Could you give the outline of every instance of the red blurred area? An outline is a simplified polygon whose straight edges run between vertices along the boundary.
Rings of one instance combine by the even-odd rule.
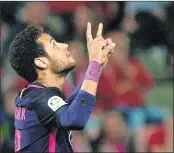
[[[78,9],[76,8],[82,5],[84,5],[88,2],[86,1],[71,2],[64,2],[66,1],[62,2],[58,2],[50,1],[52,2],[47,2],[48,5],[53,12],[59,13],[63,13],[67,12],[72,13],[76,11],[74,10]]]

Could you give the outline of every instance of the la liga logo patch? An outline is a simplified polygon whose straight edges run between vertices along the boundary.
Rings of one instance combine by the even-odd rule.
[[[48,106],[54,111],[55,111],[61,107],[62,106],[68,104],[64,101],[63,100],[61,97],[57,96],[53,96],[49,98],[48,102]]]

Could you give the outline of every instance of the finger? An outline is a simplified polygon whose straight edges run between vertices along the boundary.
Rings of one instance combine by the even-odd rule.
[[[108,58],[106,57],[104,60],[104,66],[105,68],[108,62]]]
[[[103,24],[101,22],[98,27],[98,29],[96,37],[102,37],[103,28]]]
[[[112,43],[111,50],[115,50],[115,48],[116,44],[114,43]]]
[[[103,63],[106,64],[108,60],[108,58],[106,57],[103,58]]]
[[[91,32],[91,23],[89,21],[87,24],[87,28],[86,35],[87,41],[89,41],[93,40]]]
[[[105,50],[105,56],[108,55],[106,56],[113,55],[115,51],[115,43],[111,43],[113,44],[110,46],[107,45],[106,49]]]
[[[115,48],[113,48],[109,50],[108,53],[109,55],[113,55],[115,51]]]
[[[110,55],[110,56],[114,54],[115,50],[115,49],[112,50],[107,53]]]
[[[109,56],[112,56],[114,54],[115,50],[114,49],[109,52]]]
[[[112,52],[115,48],[116,44],[115,46],[115,43],[111,43],[113,44],[108,45],[107,50],[107,52]]]
[[[98,41],[99,44],[103,43],[107,43],[108,45],[108,40],[103,40],[105,39]]]
[[[106,41],[108,40],[102,40],[104,41],[100,41],[99,44],[100,48],[104,49],[105,48],[106,48],[108,42]]]
[[[101,41],[105,39],[101,36],[99,36],[94,39],[96,41]]]
[[[109,47],[112,46],[112,39],[108,38],[106,40],[108,41],[108,45]]]
[[[106,48],[107,44],[107,42],[102,42],[104,43],[100,43],[100,48],[102,48],[102,50]]]
[[[111,43],[113,44],[110,46],[110,49],[111,51],[115,49],[116,44],[115,43]]]

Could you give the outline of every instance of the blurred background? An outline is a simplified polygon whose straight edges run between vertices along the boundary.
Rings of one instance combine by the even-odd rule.
[[[46,32],[53,36],[58,42],[67,42],[77,61],[77,66],[68,76],[64,87],[64,91],[66,95],[70,94],[82,79],[88,65],[88,55],[86,47],[86,40],[85,36],[86,30],[86,25],[89,20],[92,24],[93,34],[95,34],[99,22],[104,23],[104,38],[110,37],[116,44],[116,52],[111,58],[101,77],[98,89],[95,109],[83,131],[75,131],[73,134],[73,147],[75,152],[147,152],[173,152],[173,64],[174,42],[174,2],[120,2],[81,2],[0,2],[1,12],[0,24],[1,28],[0,35],[0,45],[1,49],[0,60],[0,75],[1,79],[0,102],[0,112],[1,116],[0,125],[0,152],[13,152],[14,138],[14,126],[13,126],[15,110],[14,99],[18,92],[27,85],[27,82],[18,76],[16,74],[10,66],[7,59],[9,46],[15,35],[25,28],[30,24],[43,25]]]

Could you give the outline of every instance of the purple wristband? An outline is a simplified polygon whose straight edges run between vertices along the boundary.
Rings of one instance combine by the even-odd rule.
[[[98,62],[94,61],[93,61],[91,62],[90,62],[85,76],[84,80],[91,80],[95,82],[98,82],[100,77],[100,64]]]

